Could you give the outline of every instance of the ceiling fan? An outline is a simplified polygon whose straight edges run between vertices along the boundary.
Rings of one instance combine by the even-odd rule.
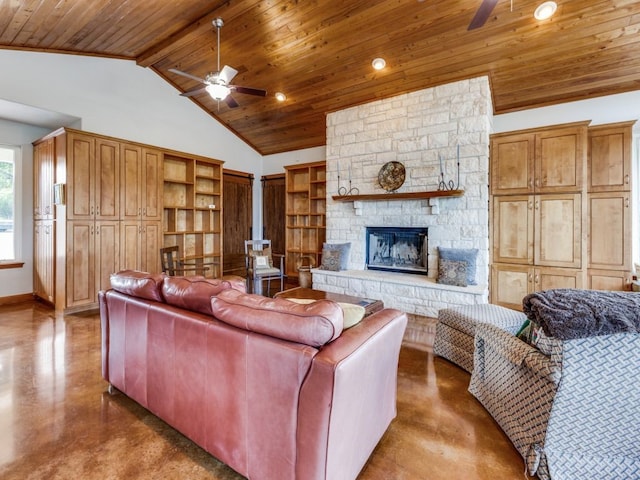
[[[468,30],[472,30],[483,26],[491,14],[494,8],[498,2],[498,0],[483,0],[475,15],[472,20],[467,29]]]
[[[231,80],[237,75],[238,71],[227,65],[220,69],[220,31],[225,22],[220,18],[215,18],[212,23],[217,28],[217,71],[207,74],[204,79],[173,68],[169,69],[170,72],[195,80],[205,85],[188,91],[181,94],[181,96],[190,97],[198,94],[204,91],[208,92],[214,100],[223,101],[231,108],[235,108],[239,106],[235,100],[230,94],[232,90],[240,93],[266,97],[266,90],[258,89],[230,84]]]

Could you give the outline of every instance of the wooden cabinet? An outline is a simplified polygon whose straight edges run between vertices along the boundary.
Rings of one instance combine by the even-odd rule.
[[[491,139],[491,191],[493,195],[504,194],[549,193],[576,191],[582,191],[585,181],[585,162],[587,129],[588,121],[552,127],[522,131],[517,133],[509,133],[494,135]]]
[[[507,196],[497,196],[493,198],[493,262],[504,262],[518,264],[575,268],[582,268],[583,233],[582,224],[582,194],[547,194],[543,195]]]
[[[588,189],[589,193],[611,191],[631,191],[631,155],[632,127],[635,122],[621,122],[623,123],[610,124],[590,127],[588,135],[589,140],[588,159]]]
[[[53,220],[40,220],[35,222],[34,231],[34,294],[38,297],[52,304],[55,300],[55,233]]]
[[[110,274],[119,271],[119,221],[112,221],[75,220],[67,222],[66,247],[66,294],[65,309],[70,311],[81,310],[88,306],[95,306],[97,302],[97,294],[99,290],[110,288]]]
[[[205,276],[214,278],[222,276],[222,161],[198,157],[183,156],[174,152],[170,153],[164,152],[164,189],[163,230],[163,245],[166,247],[178,245],[182,258],[197,265],[208,264],[209,268]]]
[[[286,166],[286,218],[285,263],[286,275],[294,277],[298,276],[297,266],[301,257],[306,256],[312,257],[317,267],[320,263],[323,243],[326,237],[326,161]]]
[[[67,142],[66,157],[67,197],[67,220],[119,220],[120,210],[119,205],[120,187],[119,183],[120,171],[120,144],[116,141],[70,130],[66,135]]]
[[[491,302],[520,309],[522,296],[533,291],[554,288],[585,288],[609,290],[629,289],[631,282],[632,205],[631,196],[631,154],[632,122],[587,127],[587,122],[496,135],[491,138],[491,190],[492,240]]]
[[[492,260],[490,296],[493,303],[517,309],[522,309],[522,298],[529,293],[552,288],[583,288],[586,280],[586,203],[585,181],[587,146],[587,122],[575,123],[491,136],[491,223]]]
[[[160,273],[160,248],[165,244],[180,244],[182,251],[195,262],[221,262],[222,239],[221,226],[222,197],[221,162],[200,157],[189,156],[155,147],[62,127],[34,143],[34,288],[36,295],[53,302],[57,310],[67,313],[96,308],[98,290],[110,288],[110,274],[122,269],[133,269]],[[58,206],[52,206],[54,181],[66,185],[66,201]],[[48,229],[40,218],[53,218],[53,213],[58,216]],[[220,276],[220,271],[213,268],[210,276]],[[166,194],[169,208],[162,208]]]
[[[632,253],[632,237],[631,225],[632,221],[631,178],[631,149],[632,127],[635,122],[624,122],[597,126],[589,128],[588,173],[588,278],[589,288],[608,290],[629,290],[631,285]]]
[[[493,303],[517,310],[522,309],[522,300],[528,294],[538,291],[559,288],[585,288],[585,275],[582,269],[557,268],[545,267],[535,267],[505,264],[493,264],[491,271],[491,299]]]
[[[132,269],[153,272],[161,271],[159,251],[162,245],[162,220],[163,186],[163,152],[152,148],[129,143],[121,143],[120,150],[121,159],[120,194],[121,215],[120,240],[121,249],[120,258],[120,269]]]
[[[121,147],[121,160],[122,164],[120,181],[121,187],[120,192],[121,220],[161,220],[162,216],[163,156],[162,151],[133,144],[123,143]]]

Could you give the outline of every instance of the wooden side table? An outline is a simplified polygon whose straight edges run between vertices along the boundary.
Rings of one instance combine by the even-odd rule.
[[[327,299],[332,301],[359,305],[365,308],[365,317],[383,309],[384,305],[382,301],[373,299],[370,299],[323,291],[302,287],[296,287],[291,289],[285,290],[277,293],[273,297],[287,298],[310,299],[320,300],[321,299]]]

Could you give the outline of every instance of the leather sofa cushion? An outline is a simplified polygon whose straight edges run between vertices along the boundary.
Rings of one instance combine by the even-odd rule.
[[[339,302],[337,302],[343,311],[343,331],[358,324],[363,319],[366,312],[363,306],[354,304]],[[301,304],[309,304],[318,300],[316,299],[310,299],[288,298],[286,299],[290,301]]]
[[[222,279],[207,279],[201,276],[174,277],[165,277],[162,287],[162,293],[166,302],[171,305],[193,311],[209,315],[212,315],[211,302],[211,297],[218,295],[221,292],[228,289],[234,288],[234,284],[230,281]]]
[[[154,274],[132,270],[123,270],[110,275],[111,287],[118,292],[136,297],[160,302],[164,302],[161,289],[165,274]]]
[[[243,329],[316,347],[326,344],[339,336],[343,329],[343,311],[337,303],[327,300],[319,300],[308,305],[294,303],[282,298],[270,298],[259,295],[243,293],[230,289],[222,292],[216,297],[211,298],[212,313],[215,317],[224,322]]]

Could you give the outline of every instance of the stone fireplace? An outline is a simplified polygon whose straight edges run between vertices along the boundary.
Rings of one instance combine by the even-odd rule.
[[[327,114],[327,243],[352,243],[348,271],[332,272],[316,269],[313,273],[313,287],[323,290],[380,299],[388,306],[405,311],[414,317],[436,317],[438,309],[465,304],[484,303],[488,302],[489,214],[488,209],[489,139],[492,109],[488,78],[482,77],[439,86]],[[367,227],[392,227],[428,229],[428,243],[426,247],[426,275],[414,275],[396,271],[381,271],[368,268],[367,255]],[[438,284],[435,280],[437,273],[437,247],[475,248],[479,250],[477,266],[477,286],[459,287]],[[451,183],[464,192],[462,196],[425,199],[385,197],[386,192],[378,183],[378,173],[384,164],[393,161],[402,163],[406,172],[404,183],[397,189],[397,193],[433,192],[438,190],[443,176],[445,188]],[[338,201],[333,199],[340,187],[349,187],[348,181],[363,194],[376,197],[352,201]]]
[[[428,228],[396,227],[366,227],[366,268],[370,270],[424,274],[428,274]]]

